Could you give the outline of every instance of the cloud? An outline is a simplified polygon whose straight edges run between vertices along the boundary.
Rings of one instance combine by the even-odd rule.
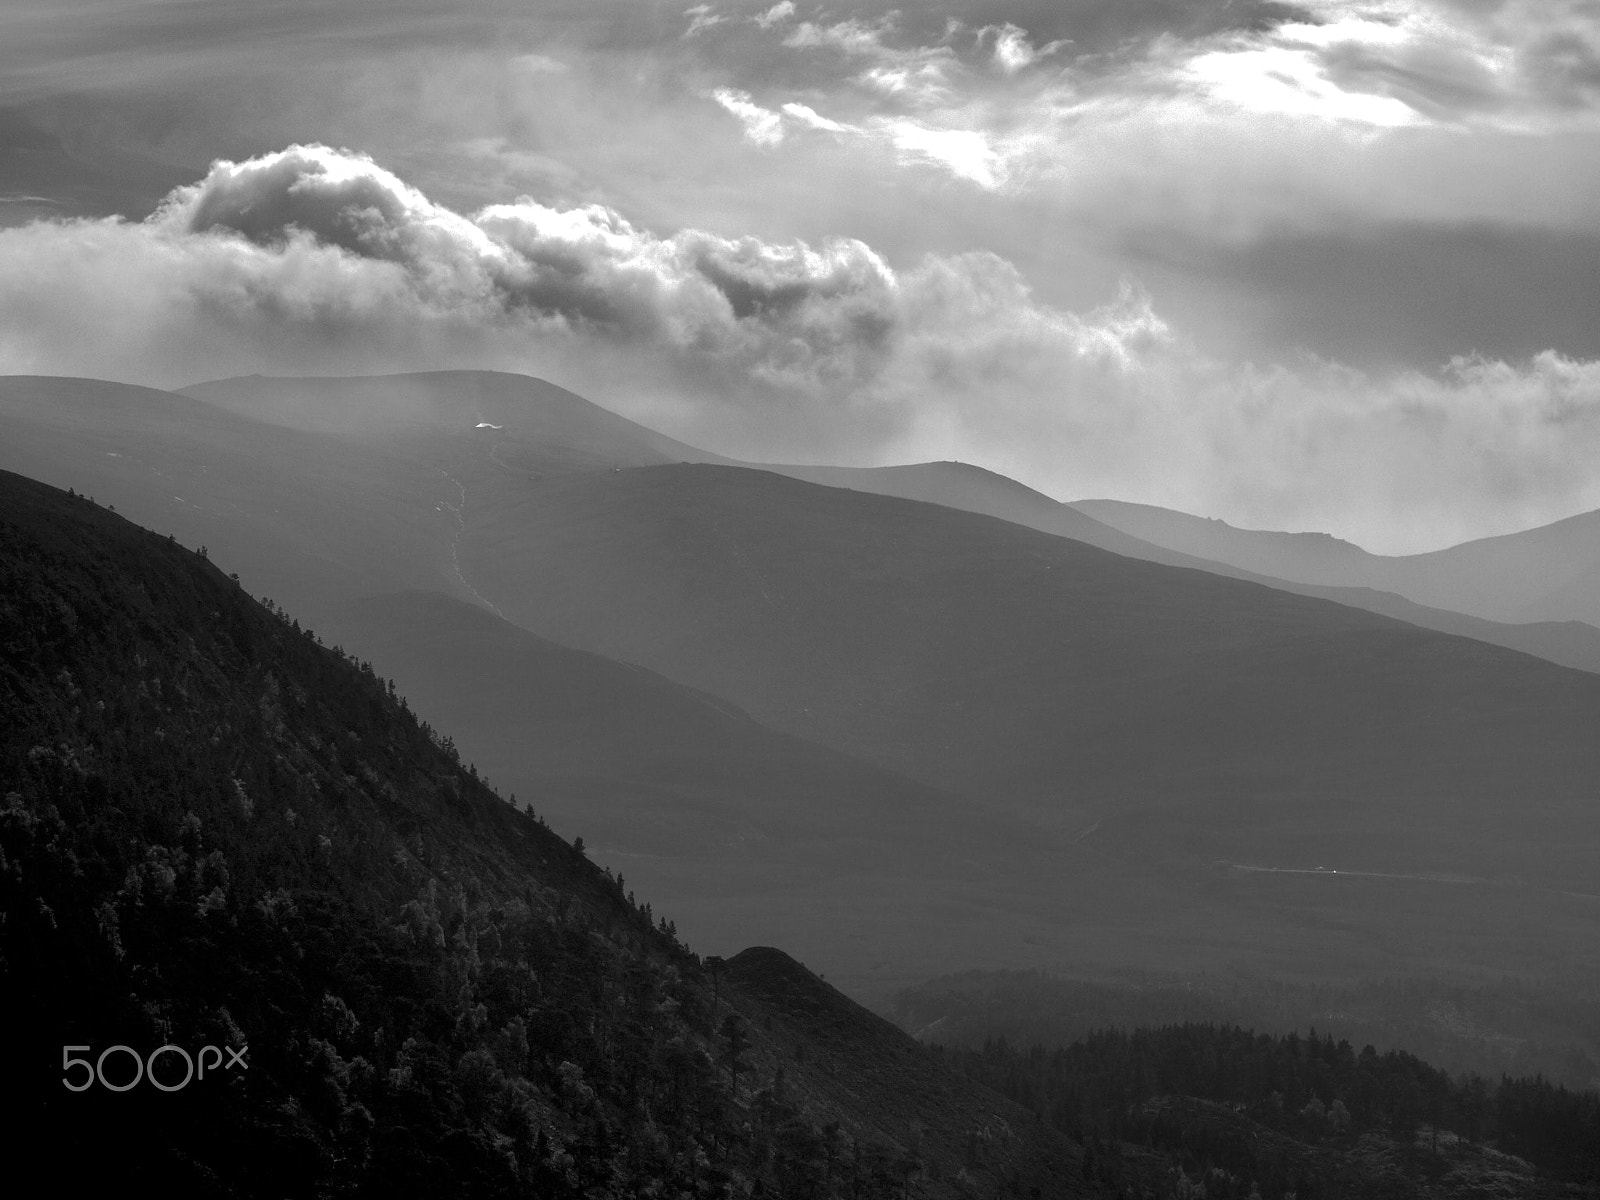
[[[687,229],[655,234],[601,204],[555,209],[525,198],[463,214],[438,204],[365,156],[321,146],[299,146],[240,162],[219,162],[196,184],[176,191],[149,220],[40,221],[0,232],[0,371],[93,375],[164,386],[225,374],[381,371],[475,365],[540,373],[707,448],[758,459],[894,460],[957,457],[1003,470],[1064,498],[1103,494],[1174,505],[1250,524],[1315,526],[1395,551],[1551,520],[1600,502],[1600,364],[1547,351],[1519,361],[1459,356],[1435,371],[1372,372],[1309,356],[1286,363],[1226,362],[1200,349],[1131,282],[1108,304],[1078,313],[1041,301],[1017,266],[989,252],[931,255],[898,267],[860,240],[774,241]]]
[[[855,17],[827,25],[808,21],[798,24],[783,40],[784,47],[800,50],[832,49],[849,58],[869,59],[869,64],[854,77],[857,84],[871,91],[922,106],[937,104],[952,95],[952,79],[962,66],[952,46],[942,44],[896,47],[885,40],[894,32],[897,14],[892,12],[872,23]]]
[[[782,104],[782,113],[817,131],[841,134],[858,134],[862,132],[857,127],[835,121],[822,116],[806,105],[793,102]]]
[[[1030,40],[1026,30],[1009,22],[996,26],[986,26],[978,32],[978,40],[980,44],[992,33],[994,37],[993,62],[1004,74],[1013,75],[1041,59],[1052,55],[1070,43],[1065,39],[1058,39],[1036,49]]]
[[[984,132],[964,129],[944,129],[926,125],[907,117],[873,117],[864,127],[828,119],[802,103],[786,102],[776,111],[755,104],[748,93],[721,87],[711,93],[713,99],[742,123],[747,140],[767,148],[781,144],[785,137],[785,117],[806,129],[885,148],[900,162],[931,165],[957,178],[991,190],[1003,186],[1008,168],[1003,156],[992,148]]]
[[[796,10],[793,0],[781,0],[766,11],[752,18],[757,25],[764,29],[769,28],[792,17]]]
[[[985,188],[997,188],[1003,181],[1005,169],[1000,157],[990,146],[985,134],[974,130],[929,128],[906,118],[879,121],[876,126],[906,161],[930,162],[944,168],[957,177],[971,181]]]
[[[1491,5],[1432,0],[1310,0],[1306,19],[1275,22],[1267,28],[1233,30],[1190,48],[1180,74],[1207,96],[1251,112],[1280,112],[1380,126],[1433,123],[1542,129],[1585,106],[1592,117],[1599,94],[1600,13],[1584,0],[1512,0]]]
[[[726,17],[715,13],[711,5],[699,4],[686,9],[683,15],[692,18],[682,36],[687,39],[727,21]]]
[[[761,107],[753,103],[749,93],[727,88],[717,88],[712,93],[712,98],[741,122],[744,127],[746,137],[753,143],[763,146],[772,146],[781,143],[784,137],[783,121],[778,113]]]

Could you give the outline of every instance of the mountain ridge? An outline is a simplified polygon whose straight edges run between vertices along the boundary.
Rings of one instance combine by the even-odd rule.
[[[73,1163],[75,1183],[121,1189],[159,1180],[182,1194],[234,1197],[323,1194],[592,1197],[601,1186],[636,1195],[663,1189],[706,1196],[761,1186],[886,1198],[903,1171],[924,1172],[929,1195],[963,1195],[957,1175],[1005,1195],[1075,1196],[1072,1143],[1027,1121],[1027,1111],[934,1063],[899,1032],[872,1025],[873,1053],[894,1058],[908,1087],[863,1106],[851,1063],[818,1042],[815,1066],[805,1061],[811,1028],[793,1017],[774,1035],[769,1001],[711,981],[668,923],[536,819],[502,799],[366,665],[323,646],[289,614],[257,604],[202,556],[79,498],[0,471],[0,912],[0,1015],[30,1035],[17,1064],[16,1166]],[[163,1102],[129,1104],[122,1081],[102,1051],[109,1043],[148,1061]],[[175,1077],[169,1059],[207,1044],[232,1048],[246,1069],[218,1078]],[[1021,1135],[982,1163],[961,1164],[963,1134],[1006,1112]],[[57,1045],[90,1053],[90,1084],[66,1090]],[[792,962],[785,971],[819,995],[832,990]]]
[[[1177,551],[1191,553],[1292,580],[1326,586],[1363,586],[1396,593],[1417,602],[1504,622],[1581,621],[1590,626],[1600,623],[1600,604],[1594,584],[1600,573],[1600,512],[1586,512],[1526,530],[1471,540],[1429,552],[1396,556],[1377,555],[1325,535],[1240,529],[1222,522],[1162,508],[1117,501],[1073,501],[1073,507],[1132,535]]]

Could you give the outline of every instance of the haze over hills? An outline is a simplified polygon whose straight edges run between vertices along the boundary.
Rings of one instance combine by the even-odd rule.
[[[1125,526],[1127,517],[1102,521],[1086,504],[1065,505],[1007,478],[966,464],[934,463],[881,468],[740,464],[657,433],[543,380],[489,371],[447,371],[388,376],[282,378],[253,376],[211,381],[179,390],[239,415],[309,432],[333,434],[420,460],[448,474],[475,450],[470,438],[491,446],[496,465],[521,474],[690,462],[754,465],[809,481],[925,501],[991,515],[1134,557],[1215,571],[1243,570],[1249,578],[1397,617],[1421,626],[1493,642],[1571,666],[1600,671],[1600,634],[1569,624],[1575,618],[1555,603],[1534,615],[1516,615],[1460,600],[1461,595],[1495,587],[1499,563],[1470,563],[1451,569],[1463,579],[1448,588],[1380,578],[1355,567],[1378,559],[1344,542],[1329,564],[1316,535],[1282,535],[1298,552],[1238,556],[1227,544],[1175,545],[1169,533],[1147,538]]]
[[[1137,795],[1160,789],[1408,792],[1421,772],[1460,804],[1527,787],[1547,767],[1546,791],[1586,797],[1596,760],[1574,712],[1600,696],[1600,680],[1466,640],[1438,635],[1363,612],[1197,571],[1178,571],[971,514],[725,467],[684,465],[538,481],[524,488],[520,502],[472,524],[461,549],[470,572],[517,622],[733,698],[759,718],[918,775],[1018,802],[1081,805],[1091,797]],[[1470,677],[1488,691],[1460,691]]]
[[[1471,541],[1432,552],[1392,557],[1375,555],[1324,534],[1296,534],[1239,529],[1216,520],[1149,506],[1106,500],[1074,501],[1073,507],[1135,537],[1172,549],[1290,580],[1312,583],[1376,588],[1397,593],[1421,604],[1465,612],[1500,622],[1547,622],[1580,621],[1600,626],[1600,513],[1584,513],[1535,529]]]
[[[313,619],[330,602],[376,592],[422,587],[465,593],[452,565],[450,550],[458,490],[443,473],[391,456],[233,414],[175,393],[99,381],[37,377],[0,378],[0,468],[92,494],[145,526],[215,550],[228,571],[248,570],[251,588]]]
[[[412,592],[370,597],[344,604],[319,631],[373,658],[420,712],[453,735],[460,752],[502,790],[532,803],[554,826],[580,835],[599,860],[616,865],[642,893],[662,898],[700,944],[721,948],[756,941],[776,943],[854,983],[873,978],[879,990],[913,973],[905,961],[884,972],[885,947],[931,941],[917,930],[930,912],[990,890],[1007,874],[1045,875],[1053,840],[1033,825],[977,810],[964,798],[759,724],[728,702],[646,670],[544,640],[478,607],[436,593]]]
[[[1271,972],[1588,970],[1596,960],[1590,899],[1595,848],[1594,678],[1352,609],[1198,571],[1137,560],[991,517],[723,465],[683,465],[673,444],[533,381],[449,374],[413,378],[392,422],[381,399],[395,381],[328,383],[339,418],[321,431],[294,428],[302,384],[255,380],[204,421],[195,398],[131,392],[73,419],[69,384],[44,415],[0,390],[3,418],[49,481],[141,508],[158,531],[194,503],[215,562],[276,599],[298,586],[304,617],[415,690],[423,716],[450,710],[471,723],[454,734],[484,770],[528,801],[571,805],[575,832],[628,826],[616,863],[668,907],[732,927],[729,912],[756,913],[783,941],[865,996],[947,969],[1092,961],[1189,969],[1244,961]],[[612,702],[689,732],[669,771],[662,746],[621,725],[575,740],[569,731]],[[592,657],[562,657],[550,641],[649,668],[665,678],[647,685]],[[923,819],[956,792],[978,825]],[[771,842],[718,843],[737,813]],[[438,598],[395,593],[441,591],[508,618],[520,631]],[[1341,876],[1232,870],[1223,865],[1340,869]],[[167,444],[186,470],[183,493],[165,483]],[[769,728],[744,733],[710,694]],[[143,447],[136,463],[106,457],[119,437]],[[563,747],[560,771],[521,745]],[[453,425],[449,399],[458,387],[473,400]],[[754,769],[781,743],[783,773]],[[773,795],[804,811],[779,825]],[[381,569],[391,547],[406,569]]]
[[[1572,619],[1528,620],[1488,619],[1459,610],[1448,593],[1435,593],[1437,608],[1409,599],[1373,576],[1374,564],[1386,562],[1352,545],[1317,534],[1261,534],[1184,516],[1142,506],[1106,501],[1063,503],[1006,477],[966,463],[939,462],[872,468],[766,465],[764,469],[826,485],[929,502],[991,516],[1137,558],[1226,575],[1375,612],[1421,626],[1523,651],[1562,665],[1600,672],[1600,632],[1591,624]]]
[[[551,1197],[748,1194],[752,1187],[887,1199],[915,1172],[928,1196],[959,1197],[976,1180],[992,1195],[1080,1195],[1077,1148],[1019,1107],[942,1065],[778,950],[746,951],[714,980],[661,917],[547,827],[492,792],[374,676],[260,605],[198,555],[79,498],[0,471],[0,936],[0,1017],[50,1054],[19,1052],[12,1075],[10,1164],[26,1179],[70,1161],[76,1187],[109,1194],[157,1184],[189,1196],[430,1195]],[[62,1044],[95,1067],[87,1086],[63,1069]],[[979,1162],[964,1152],[970,1138],[1005,1129]],[[132,1081],[109,1045],[152,1065]],[[243,1066],[221,1068],[223,1047]]]
[[[416,446],[442,434],[460,437],[466,428],[493,431],[496,461],[509,470],[530,471],[642,466],[684,461],[705,462],[729,461],[641,426],[549,382],[526,376],[487,371],[443,371],[384,376],[282,378],[251,376],[212,381],[181,388],[178,392],[252,419],[316,433],[332,434],[379,446]]]
[[[1307,1194],[1328,1179],[1359,1195],[1427,1193],[1448,1200],[1499,1192],[1567,1200],[1595,1195],[1600,1099],[1529,1079],[1456,1079],[1409,1055],[1207,1025],[1095,1038],[1067,1053],[930,1051],[851,1001],[779,948],[753,946],[723,961],[693,954],[670,921],[544,824],[499,796],[367,666],[320,644],[288,614],[259,605],[200,555],[76,497],[0,471],[0,985],[0,1016],[46,1050],[18,1054],[12,1165],[29,1176],[70,1161],[77,1188],[231,1197],[328,1194],[479,1197],[740,1196],[1041,1200],[1190,1190],[1190,1169],[1222,1196]],[[528,642],[567,683],[587,655]],[[1444,1130],[1444,1153],[1418,1153],[1422,1117]]]

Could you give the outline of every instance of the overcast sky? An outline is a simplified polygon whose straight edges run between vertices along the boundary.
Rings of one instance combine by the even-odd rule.
[[[1158,503],[1261,527],[1324,529],[1384,552],[1424,549],[1600,508],[1600,3],[1595,0],[1309,0],[982,0],[913,4],[663,4],[626,0],[7,0],[0,8],[0,371],[89,375],[167,386],[236,373],[360,372],[482,365],[543,375],[686,440],[747,458],[865,463],[953,457],[998,469],[1060,498],[1107,496]]]

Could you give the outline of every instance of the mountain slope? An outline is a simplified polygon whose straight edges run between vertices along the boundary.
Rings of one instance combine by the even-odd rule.
[[[767,465],[762,468],[813,482],[929,502],[993,516],[1149,561],[1220,571],[1389,615],[1428,628],[1475,638],[1588,670],[1600,670],[1600,635],[1572,621],[1600,624],[1600,588],[1590,587],[1600,566],[1600,535],[1594,522],[1576,518],[1547,528],[1406,559],[1387,559],[1324,535],[1248,531],[1144,506],[1097,500],[1064,505],[1002,476],[958,462],[879,468]],[[683,462],[724,463],[730,461],[654,432],[542,380],[494,372],[454,371],[374,377],[285,379],[254,376],[193,385],[182,392],[247,418],[316,433],[411,460],[462,481],[462,465],[478,455],[500,472],[526,475]]]
[[[110,1191],[161,1185],[185,1195],[646,1195],[710,1195],[787,1187],[822,1196],[890,1196],[898,1180],[874,1164],[926,1172],[927,1195],[959,1195],[957,1181],[935,1166],[958,1151],[915,1144],[913,1129],[980,1130],[999,1115],[1024,1133],[968,1172],[987,1193],[1072,1195],[1052,1164],[1073,1160],[1070,1143],[1028,1123],[1024,1110],[907,1052],[903,1035],[869,1036],[872,1054],[901,1056],[923,1087],[863,1108],[849,1062],[804,1068],[810,1030],[792,1023],[773,1035],[765,997],[708,977],[666,927],[570,845],[490,792],[375,676],[256,603],[201,557],[79,498],[0,472],[0,1017],[29,1035],[15,1062],[14,1168],[71,1166],[75,1188]],[[182,1053],[218,1048],[205,1078],[184,1075]],[[137,1055],[166,1094],[133,1073]],[[245,1066],[219,1066],[229,1048]]]
[[[1315,791],[1378,784],[1392,795],[1417,789],[1484,798],[1536,777],[1559,807],[1591,794],[1600,752],[1582,732],[1600,698],[1600,681],[1508,652],[1247,583],[1141,562],[975,515],[728,468],[684,465],[543,481],[468,531],[462,557],[513,619],[569,643],[646,665],[739,702],[759,718],[926,778],[1040,802],[1093,790],[1129,794],[1172,785],[1231,788],[1270,779],[1272,788]]]
[[[1377,586],[1379,558],[1358,546],[1322,533],[1289,533],[1240,529],[1219,520],[1201,518],[1159,507],[1105,499],[1074,500],[1069,507],[1126,533],[1160,546],[1283,579],[1325,585]]]
[[[353,599],[405,589],[448,590],[550,637],[636,661],[728,699],[762,721],[965,797],[971,817],[926,819],[862,786],[804,794],[779,773],[667,778],[603,739],[571,744],[593,754],[591,776],[518,784],[517,723],[500,721],[495,746],[457,734],[492,775],[527,799],[562,807],[626,869],[693,928],[788,945],[864,996],[955,966],[998,968],[1078,961],[1186,970],[1239,962],[1264,972],[1563,971],[1600,958],[1589,909],[1595,851],[1586,692],[1562,672],[1344,609],[1200,573],[1143,563],[968,513],[810,485],[749,469],[675,466],[615,469],[503,453],[538,441],[468,423],[413,428],[376,449],[354,437],[307,433],[211,410],[186,397],[123,390],[73,416],[72,384],[56,381],[67,403],[6,422],[26,437],[0,440],[0,458],[30,437],[61,484],[153,501],[158,516],[199,495],[215,562],[282,600],[300,587],[303,618],[332,633]],[[336,636],[363,655],[415,655],[406,687],[470,702],[474,672],[513,686],[493,671],[522,652],[459,608],[400,607],[345,621]],[[258,555],[249,535],[257,526],[300,553],[301,560]],[[136,472],[110,456],[120,439],[141,449]],[[1339,876],[1244,869],[1340,867]],[[691,812],[693,835],[660,814]],[[646,813],[622,840],[604,831]],[[638,448],[628,425],[611,455]],[[0,383],[0,406],[27,384]],[[805,818],[772,823],[777,807]]]
[[[180,392],[241,416],[310,432],[331,434],[369,446],[402,447],[441,433],[457,435],[482,427],[495,434],[497,460],[508,467],[525,471],[573,470],[725,460],[645,428],[542,379],[491,371],[442,371],[380,376],[291,378],[254,376],[218,380],[186,387]]]
[[[1295,969],[1428,969],[1447,962],[1545,970],[1558,961],[1600,963],[1589,907],[1596,885],[1599,679],[1503,650],[1244,582],[1132,560],[972,514],[722,467],[681,464],[528,483],[470,528],[461,549],[469,570],[509,618],[567,644],[587,646],[731,698],[763,722],[972,796],[982,811],[1015,814],[1053,834],[1053,872],[1020,867],[984,892],[985,928],[1028,931],[1009,953],[1193,965],[1247,959]],[[1214,863],[1307,872],[1221,871]],[[1546,887],[1505,891],[1513,877]],[[1540,934],[1520,936],[1537,909]]]
[[[146,527],[210,548],[226,571],[245,573],[248,587],[313,618],[328,602],[376,591],[429,588],[467,594],[450,554],[460,490],[440,471],[377,452],[244,418],[175,393],[90,380],[16,376],[0,378],[0,468],[91,495]]]
[[[1585,513],[1535,529],[1467,542],[1430,553],[1390,557],[1374,555],[1322,534],[1293,534],[1237,529],[1222,522],[1149,506],[1102,500],[1074,501],[1078,510],[1133,536],[1170,548],[1286,579],[1319,584],[1366,587],[1392,591],[1424,605],[1464,612],[1500,622],[1600,622],[1600,513]]]
[[[582,834],[592,854],[623,869],[630,883],[674,913],[700,946],[720,952],[756,941],[779,941],[853,985],[879,991],[912,972],[966,946],[962,938],[927,928],[925,914],[1018,869],[1043,870],[1050,839],[1034,826],[975,811],[970,801],[758,724],[728,702],[684,687],[652,672],[543,640],[481,609],[432,592],[363,598],[340,607],[321,631],[381,665],[420,714],[454,734],[460,752],[503,789],[531,802],[558,827]]]
[[[1566,666],[1600,672],[1600,630],[1572,619],[1487,618],[1469,615],[1458,590],[1434,590],[1425,604],[1400,594],[1404,582],[1381,573],[1384,560],[1322,534],[1283,534],[1238,530],[1219,522],[1116,501],[1085,501],[1066,505],[1008,478],[965,463],[939,462],[876,468],[849,468],[779,465],[763,469],[826,485],[928,502],[995,517],[1041,531],[1078,540],[1125,556],[1230,576],[1387,615],[1421,627],[1515,649]],[[1552,600],[1544,610],[1556,615],[1567,610]]]

